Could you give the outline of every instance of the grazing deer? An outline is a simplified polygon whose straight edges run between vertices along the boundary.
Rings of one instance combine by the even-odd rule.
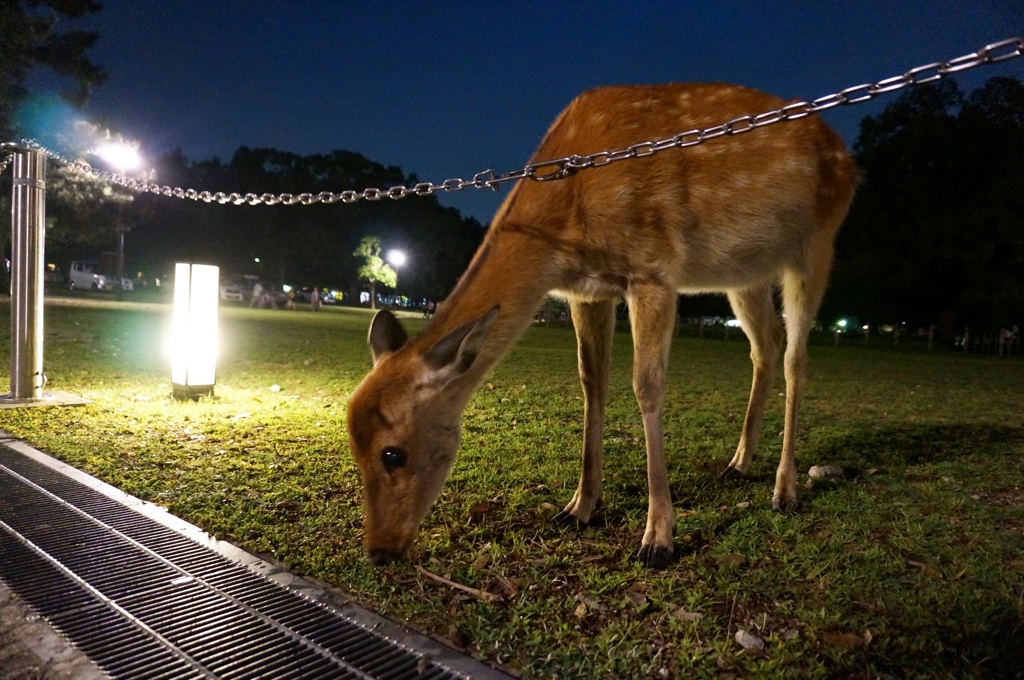
[[[759,429],[781,347],[783,329],[774,304],[774,289],[780,286],[787,340],[785,356],[786,400],[784,443],[773,496],[773,508],[789,512],[796,504],[795,440],[797,415],[803,389],[808,334],[826,286],[832,260],[834,239],[851,202],[859,172],[839,136],[814,115],[708,141],[701,145],[585,170],[559,182],[519,182],[503,203],[470,266],[425,331],[411,340],[393,315],[384,310],[374,317],[368,336],[374,367],[350,398],[347,417],[350,445],[364,482],[365,544],[374,565],[403,556],[450,472],[461,437],[461,414],[478,385],[530,324],[544,296],[555,290],[569,299],[578,343],[578,365],[584,396],[582,474],[576,492],[555,521],[588,524],[598,504],[602,485],[602,439],[616,296],[625,296],[634,340],[633,384],[645,431],[648,465],[649,511],[638,560],[650,567],[664,567],[672,556],[675,519],[666,470],[662,416],[666,372],[679,292],[725,291],[751,345],[754,382],[738,447],[724,474],[745,474],[756,454]],[[750,89],[722,84],[603,87],[581,94],[554,122],[533,158],[543,160],[630,146],[640,140],[667,138],[685,129],[708,127],[736,117],[780,108],[782,100]]]

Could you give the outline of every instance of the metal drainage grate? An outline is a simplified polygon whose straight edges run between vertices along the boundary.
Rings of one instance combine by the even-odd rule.
[[[471,676],[453,672],[426,655],[406,648],[341,613],[308,600],[110,498],[6,446],[0,444],[0,579],[114,678],[265,678],[284,679],[316,678],[412,680],[441,680]],[[480,663],[482,674],[493,677],[504,675]]]

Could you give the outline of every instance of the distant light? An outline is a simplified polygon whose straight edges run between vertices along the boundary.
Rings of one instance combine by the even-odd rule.
[[[285,284],[282,287],[283,292],[287,293],[293,290],[292,286]]]
[[[840,319],[837,323],[838,327],[845,328],[847,325],[847,320],[845,319]]]
[[[219,267],[213,266],[176,263],[175,273],[172,324],[172,354],[171,379],[174,397],[180,399],[192,399],[213,393],[216,371]]]
[[[403,266],[406,261],[406,256],[404,252],[392,249],[392,250],[387,251],[386,256],[388,263],[394,266],[399,267]]]
[[[135,146],[124,143],[105,143],[96,148],[95,154],[103,160],[118,169],[122,172],[136,168],[142,163],[142,159],[138,154]]]
[[[260,262],[260,258],[257,257],[253,259],[255,263],[259,263]]]
[[[728,319],[725,323],[726,326],[731,327],[741,327],[742,325],[740,320],[736,319]]]
[[[862,326],[862,330],[869,330],[869,325],[866,324]]]

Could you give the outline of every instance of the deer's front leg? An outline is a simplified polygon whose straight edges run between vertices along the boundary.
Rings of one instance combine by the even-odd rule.
[[[575,302],[571,303],[572,317],[577,336],[579,373],[584,395],[584,427],[581,477],[573,498],[553,520],[560,525],[587,525],[600,501],[602,484],[603,446],[603,429],[612,340],[614,332],[614,301]]]
[[[675,519],[668,482],[667,468],[664,453],[664,438],[662,420],[662,408],[665,391],[665,378],[674,322],[677,296],[676,291],[652,284],[632,287],[629,301],[634,345],[634,364],[633,385],[642,416],[646,441],[648,469],[649,501],[647,524],[641,548],[637,556],[638,561],[650,568],[663,568],[670,562],[673,551],[673,534]]]

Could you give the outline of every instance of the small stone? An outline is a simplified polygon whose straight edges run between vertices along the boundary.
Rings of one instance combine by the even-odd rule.
[[[822,479],[828,477],[839,477],[843,476],[844,472],[840,466],[830,465],[821,466],[815,465],[809,469],[808,474],[812,479]]]
[[[746,650],[750,650],[763,651],[765,646],[764,640],[742,629],[741,629],[736,632],[735,637],[736,642]]]
[[[750,502],[745,501],[736,504],[736,508],[746,509],[750,507]]]
[[[281,388],[278,384],[274,384],[269,387],[270,392],[281,392]]]

